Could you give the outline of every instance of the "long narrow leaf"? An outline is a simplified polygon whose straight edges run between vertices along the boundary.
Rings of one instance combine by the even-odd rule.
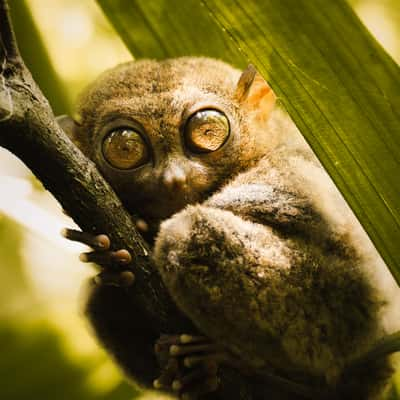
[[[323,0],[250,0],[243,2],[236,0],[185,0],[154,0],[149,2],[125,0],[98,0],[109,18],[136,57],[158,58],[192,54],[199,54],[221,58],[243,67],[246,59],[250,60],[268,80],[291,116],[349,203],[380,252],[397,280],[400,281],[400,151],[400,69],[371,36],[344,0],[327,1]],[[242,55],[232,47],[232,40],[241,51]]]
[[[54,112],[57,114],[64,114],[70,111],[70,105],[65,88],[61,80],[53,66],[39,31],[36,26],[32,16],[25,0],[17,0],[13,1],[9,1],[11,14],[16,35],[18,40],[18,44],[24,60],[33,76],[36,82],[40,85],[41,89],[50,103]]]
[[[148,1],[136,0],[132,1],[126,0],[97,0],[97,1],[135,58],[151,58],[160,59],[168,57],[175,57],[189,55],[203,55],[223,59],[241,67],[246,66],[246,60],[238,49],[236,44],[231,40],[211,18],[209,13],[200,0],[190,0],[186,1],[174,0],[154,0]]]

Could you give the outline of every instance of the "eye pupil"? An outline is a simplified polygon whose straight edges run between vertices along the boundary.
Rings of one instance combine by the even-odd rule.
[[[185,142],[186,146],[192,151],[196,153],[207,153],[215,151],[222,147],[228,139],[230,132],[229,122],[225,114],[220,111],[213,109],[205,109],[195,112],[188,120],[184,128]]]
[[[142,137],[139,133],[132,129],[124,128],[112,130],[105,138],[102,147],[103,154],[106,160],[114,167],[120,169],[131,169],[136,168],[148,161],[149,153],[147,146]]]
[[[131,151],[133,147],[133,145],[132,141],[128,141],[123,147],[123,150],[127,152]]]

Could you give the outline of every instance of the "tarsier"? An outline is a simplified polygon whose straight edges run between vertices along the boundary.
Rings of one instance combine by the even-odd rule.
[[[276,96],[255,69],[249,66],[243,73],[224,63],[213,59],[184,57],[157,62],[146,60],[124,64],[104,73],[81,96],[75,120],[63,117],[59,122],[85,154],[93,160],[137,221],[152,249],[152,255],[163,281],[177,305],[199,330],[199,336],[184,332],[153,338],[135,305],[126,303],[121,285],[135,291],[132,272],[124,271],[123,264],[131,257],[127,251],[111,252],[107,235],[95,236],[67,230],[66,237],[92,245],[94,251],[83,256],[84,261],[121,263],[121,273],[102,274],[93,285],[87,307],[87,312],[98,336],[127,373],[141,384],[174,391],[184,398],[195,398],[218,387],[217,365],[225,363],[249,375],[282,377],[287,381],[318,388],[310,397],[321,399],[380,399],[392,372],[390,358],[381,356],[352,369],[354,362],[368,352],[375,343],[396,328],[394,311],[398,293],[393,279],[348,207],[286,114],[274,105]],[[302,399],[309,395],[279,385],[269,394],[268,399]],[[162,367],[158,379],[150,372],[158,361]]]

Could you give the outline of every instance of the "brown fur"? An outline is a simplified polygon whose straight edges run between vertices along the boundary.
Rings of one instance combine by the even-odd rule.
[[[239,71],[219,61],[204,59],[182,58],[178,60],[167,60],[162,62],[150,61],[123,64],[103,74],[88,89],[80,99],[78,107],[78,119],[80,126],[75,132],[75,138],[87,155],[96,161],[105,176],[115,187],[128,209],[140,213],[142,217],[158,226],[159,221],[165,219],[189,203],[201,201],[239,171],[245,169],[264,153],[264,141],[260,141],[258,136],[249,134],[250,120],[240,107],[235,97],[235,85],[240,75]],[[104,125],[108,122],[121,117],[138,121],[146,131],[152,146],[153,156],[152,163],[130,172],[115,170],[105,163],[99,150]],[[232,132],[231,138],[221,150],[205,155],[189,154],[181,145],[182,125],[187,113],[196,108],[208,106],[216,107],[224,111],[230,120]],[[186,175],[186,184],[171,191],[162,180],[169,169],[173,169],[176,164]]]
[[[178,305],[203,332],[221,344],[239,360],[243,368],[262,375],[263,371],[277,371],[291,379],[311,383],[317,380],[334,393],[333,398],[375,398],[380,394],[390,373],[387,360],[371,364],[368,369],[368,385],[362,384],[367,372],[345,376],[341,375],[351,361],[362,354],[389,329],[383,317],[394,282],[355,218],[287,116],[277,109],[265,123],[272,105],[270,88],[259,78],[237,85],[241,72],[219,61],[202,58],[180,58],[161,62],[143,61],[124,64],[106,72],[87,89],[79,103],[76,130],[71,134],[85,153],[94,160],[131,212],[147,220],[151,226],[149,241],[155,239],[154,257],[164,281]],[[104,299],[110,297],[109,289],[99,287],[92,295],[88,308],[92,321],[100,336],[130,374],[146,384],[150,379],[147,372],[136,365],[133,359],[135,344],[130,342],[128,334],[138,334],[128,307],[121,302],[115,305],[125,307],[118,314],[102,317],[101,312],[108,309]],[[152,150],[152,161],[135,170],[121,171],[111,167],[104,159],[100,151],[106,125],[119,118],[137,120],[145,130]],[[208,154],[193,154],[184,147],[182,137],[183,124],[192,111],[208,106],[222,110],[231,122],[231,137],[221,149]],[[176,170],[184,174],[184,182],[178,185],[167,184],[166,176],[173,176]],[[139,358],[145,366],[143,351],[147,344],[142,344]],[[148,344],[157,335],[146,331]],[[120,333],[123,325],[127,335]]]

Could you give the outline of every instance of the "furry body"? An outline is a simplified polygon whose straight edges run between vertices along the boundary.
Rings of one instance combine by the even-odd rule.
[[[285,114],[279,110],[270,113],[269,104],[262,104],[267,88],[238,97],[240,72],[223,63],[208,59],[182,58],[158,63],[149,61],[125,64],[105,74],[86,91],[79,106],[79,127],[72,135],[78,144],[97,164],[130,211],[149,222],[150,228],[147,239],[154,244],[154,258],[163,279],[176,303],[203,333],[220,344],[239,361],[238,366],[249,373],[263,375],[264,371],[275,372],[294,380],[312,384],[318,382],[337,393],[335,398],[378,398],[389,374],[389,361],[384,360],[368,368],[368,385],[363,382],[365,372],[349,377],[341,376],[346,367],[389,331],[389,302],[395,286],[392,278],[347,205]],[[118,287],[94,287],[88,303],[88,314],[100,338],[128,373],[141,383],[149,384],[154,377],[155,361],[151,356],[153,344],[159,332],[155,332],[134,313],[135,307]],[[133,171],[119,171],[107,165],[99,150],[105,126],[119,118],[134,118],[144,127],[152,147],[151,162]],[[229,119],[231,135],[227,143],[217,151],[206,154],[193,154],[182,146],[182,131],[186,115],[197,109],[211,106],[222,110]],[[269,123],[257,107],[268,112]],[[279,390],[271,398],[282,399]]]

